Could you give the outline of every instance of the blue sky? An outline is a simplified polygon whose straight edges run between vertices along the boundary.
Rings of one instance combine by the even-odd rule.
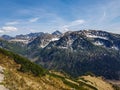
[[[63,32],[70,30],[74,30],[91,29],[103,30],[116,33],[120,33],[120,0],[0,0],[0,35],[5,34],[11,35],[13,36],[17,34],[24,34],[32,32],[48,32],[50,33],[56,30],[59,30]]]

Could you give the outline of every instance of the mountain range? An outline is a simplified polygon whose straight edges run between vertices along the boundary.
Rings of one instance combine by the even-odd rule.
[[[93,74],[97,76],[102,76],[107,79],[114,80],[120,80],[120,67],[119,69],[120,63],[120,35],[108,32],[97,30],[81,30],[77,31],[70,31],[63,33],[59,31],[55,31],[55,32],[51,34],[47,33],[41,33],[43,32],[37,33],[33,33],[25,35],[18,35],[15,37],[9,38],[8,36],[7,38],[2,36],[0,42],[0,47],[1,47],[19,54],[26,57],[30,59],[31,61],[43,66],[45,68],[49,70],[53,70],[57,71],[64,72],[75,78],[88,73]]]

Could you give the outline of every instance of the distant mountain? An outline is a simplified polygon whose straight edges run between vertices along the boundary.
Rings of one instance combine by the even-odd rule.
[[[2,35],[1,38],[5,40],[10,40],[14,38],[8,35]]]
[[[27,44],[39,36],[44,35],[44,33],[42,32],[38,32],[40,33],[32,33],[24,35],[20,34],[22,35],[17,35],[12,39],[9,41],[14,42],[20,42],[26,44]]]
[[[90,46],[98,46],[105,47],[110,49],[111,48],[118,50],[120,49],[120,44],[119,46],[120,39],[120,35],[116,34],[114,34],[102,31],[88,30],[90,31],[83,30],[85,31],[66,32],[64,35],[64,36],[60,38],[61,39],[56,42],[52,43],[50,43],[48,47],[51,45],[52,46],[56,46],[62,48],[70,48],[74,49],[83,48],[83,47],[87,48],[87,44],[90,48]]]
[[[25,35],[21,34],[22,35],[17,35],[14,37],[12,37],[8,35],[2,35],[1,38],[8,41],[13,42],[19,42],[25,44],[27,44],[34,40],[36,38],[42,36],[42,37],[47,35],[48,33],[39,32],[37,33],[30,33]],[[60,37],[61,37],[62,33],[60,31],[56,31],[51,34],[48,34],[54,37],[54,39]]]
[[[45,34],[43,32],[39,32],[37,33],[32,33],[24,35],[16,35],[16,37],[14,38],[21,39],[33,39],[39,36]]]
[[[19,42],[11,42],[9,39],[8,41],[6,40],[0,39],[0,48],[2,48],[12,51],[21,55],[25,55],[27,51],[27,47],[26,44]]]
[[[16,43],[17,45],[15,50],[14,46],[15,48],[15,42],[8,42],[10,41],[3,42],[2,40],[0,46],[7,49],[15,52],[25,56],[29,58],[33,61],[39,64],[48,69],[53,70],[61,71],[65,72],[73,77],[77,77],[81,75],[83,75],[89,72],[94,74],[98,76],[103,76],[107,79],[109,79],[114,80],[112,79],[120,80],[120,67],[119,69],[120,63],[120,35],[103,31],[93,30],[82,30],[78,31],[70,31],[63,34],[59,36],[60,35],[55,35],[46,33],[42,34],[35,38],[31,41],[25,44],[20,43]]]
[[[57,29],[56,31],[51,34],[54,35],[58,35],[59,36],[63,34],[59,31]]]
[[[36,38],[31,42],[28,44],[28,47],[31,47],[34,48],[32,47],[37,48],[43,48],[47,46],[50,42],[53,42],[59,40],[60,37],[58,36],[46,33],[46,34],[41,35]]]

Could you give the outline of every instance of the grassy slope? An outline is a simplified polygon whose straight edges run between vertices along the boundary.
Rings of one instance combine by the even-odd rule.
[[[74,88],[76,90],[96,90],[98,89],[93,86],[94,85],[90,85],[85,82],[78,81],[74,79],[67,77],[66,76],[47,71],[35,64],[22,57],[21,57],[18,55],[7,51],[2,49],[0,49],[0,66],[4,67],[5,69],[4,73],[5,77],[5,79],[3,83],[5,86],[11,90],[71,90],[71,88]],[[34,69],[35,71],[35,72],[33,71]],[[22,71],[21,69],[22,67]]]
[[[47,71],[41,67],[31,62],[25,58],[22,57],[18,55],[8,51],[1,49],[0,50],[0,66],[4,67],[5,69],[5,73],[4,71],[5,76],[5,80],[4,82],[5,86],[9,88],[11,90],[71,90],[69,89],[74,88],[84,90],[88,90],[86,89],[82,86],[76,85],[64,79],[64,77],[61,78],[59,75],[51,74],[47,72],[49,71]],[[89,88],[88,86],[87,88]]]
[[[81,77],[86,83],[95,87],[99,90],[114,90],[111,84],[108,83],[104,81],[103,80],[101,77],[96,77],[92,76],[92,78],[89,74],[89,76],[85,76]]]

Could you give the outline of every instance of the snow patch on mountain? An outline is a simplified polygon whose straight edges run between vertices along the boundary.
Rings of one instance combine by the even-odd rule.
[[[61,46],[57,47],[63,49],[68,49],[68,47]]]
[[[41,48],[45,48],[48,44],[44,45],[40,45]]]
[[[55,41],[59,40],[59,38],[53,38],[49,41]]]
[[[89,34],[86,34],[86,37],[91,38],[97,38],[106,39],[107,41],[108,38],[100,36],[93,35]]]
[[[93,43],[95,44],[93,45],[96,45],[100,46],[104,45],[104,44],[98,41]]]
[[[45,48],[50,42],[53,42],[59,40],[59,38],[55,37],[55,38],[44,40],[42,40],[42,44],[40,46],[41,48]]]
[[[119,50],[119,48],[115,46],[112,46],[112,49]]]
[[[67,43],[67,46],[70,47],[71,47],[74,41],[73,39],[69,39]]]

